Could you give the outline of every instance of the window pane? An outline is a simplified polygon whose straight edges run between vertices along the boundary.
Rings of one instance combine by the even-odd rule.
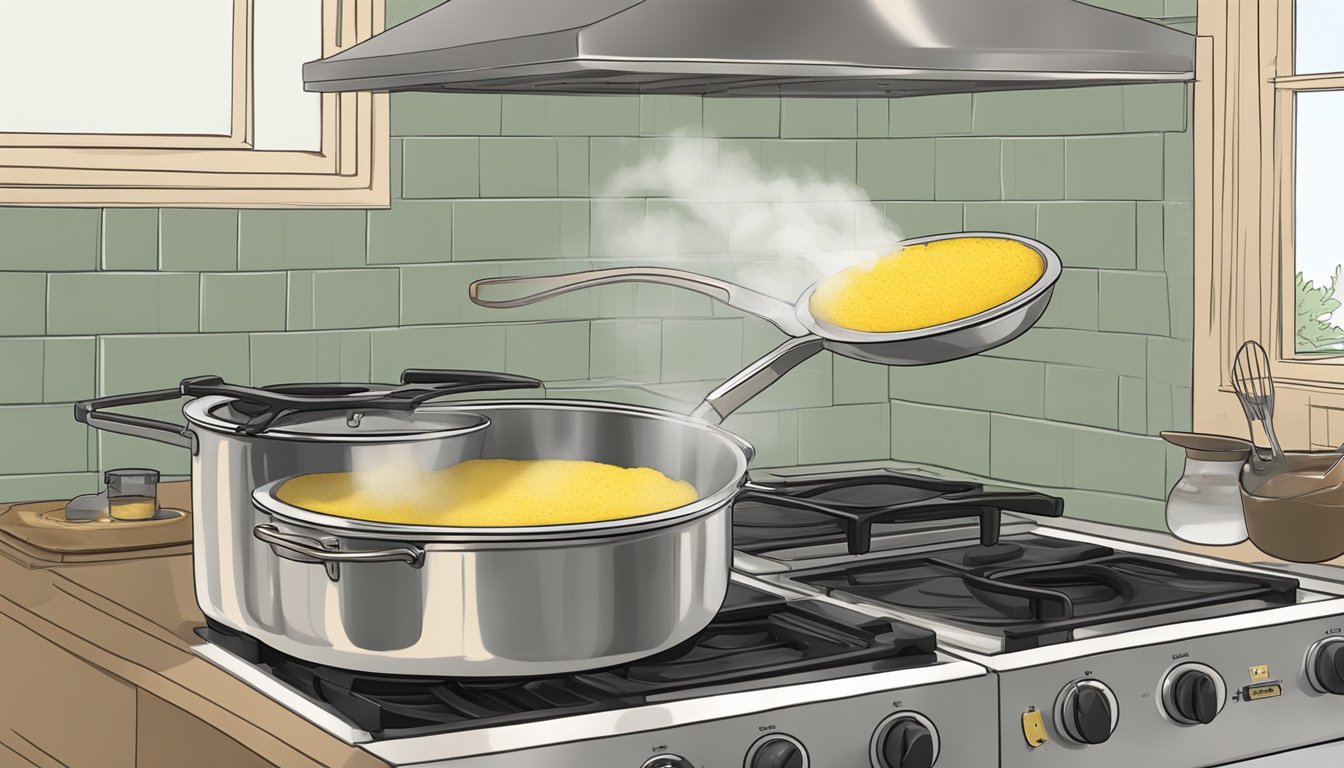
[[[1296,98],[1295,216],[1295,241],[1297,280],[1297,349],[1299,353],[1328,351],[1338,354],[1344,347],[1344,311],[1338,311],[1344,298],[1344,277],[1340,274],[1344,260],[1344,239],[1341,235],[1340,221],[1344,208],[1344,127],[1344,91],[1299,92]]]
[[[1344,71],[1344,0],[1297,0],[1295,8],[1295,40],[1294,44],[1295,72],[1299,74]]]
[[[301,67],[304,62],[320,58],[322,53],[322,0],[258,0],[254,5],[254,85],[255,103],[254,148],[266,150],[295,150],[316,151],[320,149],[321,129],[321,94],[304,92]]]
[[[229,135],[231,122],[233,3],[229,0],[63,0],[59,2],[28,0],[0,0],[0,117],[0,132],[190,134]]]

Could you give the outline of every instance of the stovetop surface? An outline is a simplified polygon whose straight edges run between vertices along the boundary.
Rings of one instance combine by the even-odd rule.
[[[365,674],[311,664],[279,653],[253,639],[213,624],[199,632],[204,638],[252,664],[265,666],[276,679],[327,704],[355,726],[379,738],[409,737],[629,707],[712,694],[756,689],[936,664],[934,632],[899,620],[876,618],[813,599],[790,599],[734,582],[720,611],[711,625],[686,643],[637,663],[611,669],[545,678],[520,680],[443,679]]]
[[[882,555],[838,566],[793,572],[788,579],[852,600],[891,607],[908,616],[923,617],[1001,639],[1000,651],[1012,651],[1071,641],[1079,629],[1149,617],[1178,621],[1183,611],[1200,610],[1202,617],[1239,613],[1295,603],[1298,580],[1259,573],[1215,569],[1148,555],[1118,551],[1108,546],[1032,534],[1005,536],[997,546],[959,546],[907,554]]]

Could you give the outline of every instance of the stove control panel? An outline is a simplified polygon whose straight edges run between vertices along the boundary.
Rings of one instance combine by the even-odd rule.
[[[998,712],[997,680],[989,674],[888,690],[843,692],[845,685],[863,685],[864,675],[829,682],[824,686],[830,699],[768,710],[774,692],[758,691],[763,710],[670,726],[686,711],[705,717],[744,693],[612,712],[614,725],[634,724],[638,730],[612,735],[611,725],[584,724],[591,737],[574,739],[579,723],[551,722],[500,727],[522,734],[533,728],[546,734],[554,731],[557,742],[546,746],[434,761],[414,763],[420,768],[517,768],[521,766],[600,766],[608,768],[974,768],[998,765],[998,743],[984,734],[995,732]],[[927,671],[909,670],[928,680]],[[501,733],[498,741],[516,740]],[[903,672],[891,672],[890,676],[899,680]]]
[[[1049,647],[1022,653],[1042,659],[1043,663],[1000,671],[1000,742],[1003,768],[1133,768],[1138,754],[1145,768],[1185,768],[1222,765],[1344,738],[1344,615],[1335,615],[1126,648],[1120,635],[1086,641],[1109,649],[1076,658],[1050,658]],[[1040,712],[1044,734],[1028,729],[1026,715]]]

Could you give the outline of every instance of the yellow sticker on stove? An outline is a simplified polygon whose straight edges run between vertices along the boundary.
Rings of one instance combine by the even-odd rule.
[[[1249,667],[1249,679],[1254,683],[1264,682],[1270,679],[1270,675],[1268,665],[1256,665]]]
[[[1031,706],[1022,716],[1022,724],[1024,736],[1029,746],[1035,748],[1045,744],[1048,740],[1043,719],[1042,713]]]
[[[1248,701],[1254,701],[1282,696],[1282,685],[1277,683],[1248,686],[1244,689],[1245,697]]]

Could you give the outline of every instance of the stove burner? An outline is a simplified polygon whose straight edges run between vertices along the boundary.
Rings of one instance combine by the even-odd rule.
[[[991,548],[977,547],[946,549],[919,555],[890,557],[849,566],[801,573],[792,578],[820,588],[1002,636],[1007,651],[1071,640],[1074,629],[1185,610],[1256,600],[1272,604],[1292,604],[1296,599],[1297,580],[1249,573],[1206,569],[1156,557],[1115,552],[1111,548],[1027,534]]]
[[[734,548],[751,553],[844,540],[851,554],[866,554],[870,548],[874,526],[972,517],[979,518],[981,543],[987,546],[997,544],[1002,510],[1051,517],[1062,515],[1063,500],[1037,493],[985,491],[978,483],[947,482],[893,472],[871,472],[852,475],[800,477],[767,483],[749,482],[738,495],[734,507]]]
[[[963,554],[962,561],[965,565],[973,567],[987,565],[1014,560],[1022,556],[1024,549],[1016,544],[1000,542],[994,545],[981,547],[974,549],[969,549]]]
[[[711,686],[742,690],[935,664],[935,637],[931,631],[895,620],[877,619],[813,600],[791,600],[733,583],[723,608],[705,631],[675,648],[624,667],[539,679],[489,680],[428,678],[369,674],[313,665],[282,654],[253,639],[211,622],[197,633],[251,663],[269,666],[275,676],[301,692],[326,702],[356,726],[382,738],[406,737],[629,707],[704,694]]]

